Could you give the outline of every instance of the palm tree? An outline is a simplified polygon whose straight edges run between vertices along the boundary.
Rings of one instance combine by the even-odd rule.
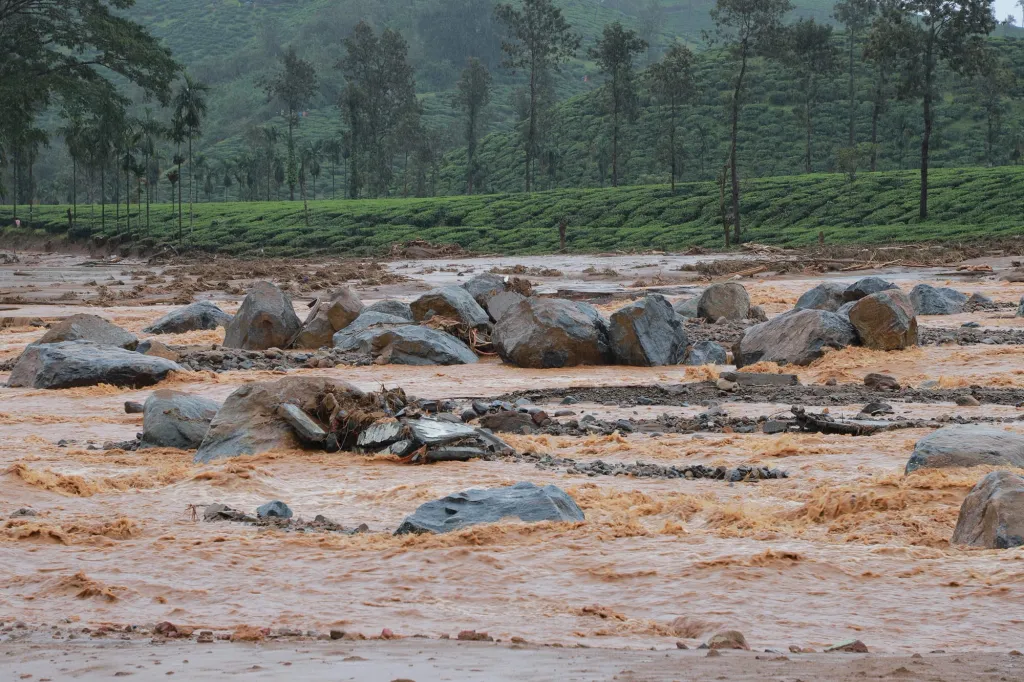
[[[266,151],[267,179],[267,201],[271,201],[271,184],[273,168],[277,159],[276,152],[276,147],[279,137],[279,130],[274,126],[265,126],[262,130]]]
[[[143,134],[136,121],[127,121],[122,130],[118,142],[120,154],[121,167],[125,174],[126,208],[126,233],[130,241],[132,236],[130,219],[131,197],[131,176],[138,163],[136,154],[142,143]]]
[[[228,160],[222,161],[222,183],[224,188],[223,201],[227,202],[227,193],[232,183],[232,163]]]
[[[182,236],[182,213],[181,166],[184,162],[184,158],[181,154],[181,145],[186,139],[186,128],[182,119],[176,115],[172,121],[169,133],[169,139],[175,143],[176,151],[173,157],[172,161],[176,168],[176,176],[177,180],[172,181],[172,210],[174,204],[173,193],[174,185],[177,184],[178,213],[178,241],[180,247]]]
[[[174,101],[175,118],[180,120],[184,128],[188,142],[189,178],[190,210],[190,237],[193,229],[193,171],[192,142],[195,137],[199,135],[202,121],[207,111],[206,93],[210,90],[208,86],[193,79],[186,71],[183,75],[184,81],[175,96]]]
[[[195,199],[198,204],[199,200],[200,185],[206,171],[208,162],[205,156],[201,154],[201,155],[195,158],[195,166],[197,177],[195,192]]]
[[[321,173],[321,167],[320,160],[323,155],[323,141],[308,142],[304,152],[305,158],[304,162],[308,168],[308,172],[313,181],[312,184],[312,200],[316,201],[316,181]]]
[[[145,117],[140,123],[140,128],[143,135],[141,148],[144,158],[146,173],[146,228],[148,233],[150,229],[150,206],[152,199],[151,187],[155,184],[159,192],[159,173],[157,169],[156,178],[157,182],[153,183],[152,160],[156,154],[156,142],[165,135],[165,127],[158,121],[153,119],[151,110],[147,108],[145,112]]]
[[[78,182],[77,178],[79,162],[86,156],[87,150],[85,136],[85,127],[81,116],[81,112],[76,110],[72,112],[66,125],[60,129],[60,133],[64,139],[69,155],[72,161],[72,201],[73,205],[72,220],[72,228],[77,220],[77,192]]]
[[[335,138],[331,138],[322,143],[323,150],[331,164],[331,169],[332,189],[331,196],[332,200],[336,198],[335,193],[335,187],[336,169],[342,153],[342,144],[340,140]]]

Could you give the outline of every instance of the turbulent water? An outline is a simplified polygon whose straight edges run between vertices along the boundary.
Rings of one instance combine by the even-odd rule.
[[[1017,606],[1024,577],[1023,552],[954,549],[948,543],[962,499],[984,470],[945,470],[902,475],[914,442],[928,430],[902,430],[866,437],[721,433],[688,435],[512,436],[516,448],[581,459],[668,464],[763,465],[787,469],[790,478],[755,483],[592,477],[539,469],[528,463],[483,461],[407,467],[383,457],[284,451],[195,466],[190,452],[87,449],[89,444],[134,439],[143,418],[123,413],[124,400],[144,400],[149,392],[103,386],[53,391],[0,388],[0,621],[142,624],[162,621],[220,630],[245,625],[359,633],[453,634],[467,628],[540,642],[625,647],[696,645],[718,629],[737,628],[757,647],[820,646],[859,637],[876,651],[1001,650],[1019,646],[1024,614]],[[399,386],[417,397],[495,397],[513,390],[689,382],[714,376],[707,368],[582,368],[542,371],[515,369],[490,358],[472,367],[342,367],[295,372],[344,379],[364,389]],[[891,353],[852,349],[835,352],[799,372],[803,383],[859,382],[868,371],[886,372],[912,385],[931,378],[945,387],[1024,387],[1024,346],[931,346]],[[55,318],[76,312],[101,313],[134,333],[172,307],[116,299],[96,308],[51,300],[66,291],[85,292],[109,279],[115,293],[143,280],[143,265],[80,266],[81,258],[35,256],[36,262],[0,267],[3,316]],[[393,537],[391,533],[419,504],[465,488],[501,486],[524,480],[564,487],[586,512],[586,522],[571,524],[503,522],[439,536]],[[218,501],[246,511],[275,498],[286,501],[300,517],[323,515],[350,528],[366,522],[367,534],[294,533],[194,520],[190,509]],[[693,284],[659,256],[610,259],[531,259],[529,266],[560,267],[563,278],[539,278],[551,290],[572,285],[609,288],[660,272]],[[413,281],[359,289],[365,300],[405,296],[494,263],[472,262],[392,264]],[[164,385],[221,400],[243,383],[277,378],[276,372],[178,373]],[[744,281],[754,300],[777,315],[818,280],[801,277]],[[958,407],[951,404],[896,404],[900,416],[1007,416],[1022,413],[1013,406]],[[579,404],[571,409],[605,418],[653,417],[662,413],[696,415],[707,408]],[[956,327],[970,319],[992,328],[1022,328],[1024,321],[1002,310],[923,319],[924,326]],[[951,285],[1008,303],[1020,299],[1024,286],[987,279]],[[44,330],[18,325],[0,330],[0,362],[14,357]],[[767,415],[788,410],[787,404],[724,404],[730,415]],[[932,270],[888,273],[906,289],[919,280],[945,286]],[[166,337],[168,344],[209,344],[221,341],[222,330]],[[589,281],[581,272],[591,266],[627,273]],[[833,414],[854,414],[861,406],[825,402]],[[39,512],[29,520],[7,518],[22,506]],[[231,311],[239,297],[221,294]]]

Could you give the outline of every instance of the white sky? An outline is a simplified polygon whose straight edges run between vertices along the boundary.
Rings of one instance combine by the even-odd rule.
[[[1021,9],[1020,5],[1016,4],[1015,0],[995,0],[993,4],[995,9],[995,16],[1000,22],[1009,14],[1014,15],[1017,19],[1017,25],[1021,26]]]

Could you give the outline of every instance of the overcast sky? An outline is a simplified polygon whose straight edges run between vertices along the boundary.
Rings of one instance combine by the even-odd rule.
[[[1021,26],[1021,9],[1020,5],[1016,4],[1015,0],[994,0],[995,15],[1000,22],[1009,14],[1014,15],[1017,19],[1017,25]]]

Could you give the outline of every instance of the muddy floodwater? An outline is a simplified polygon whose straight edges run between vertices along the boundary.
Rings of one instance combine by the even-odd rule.
[[[97,630],[160,624],[230,633],[242,626],[373,638],[386,628],[397,637],[453,637],[465,629],[542,645],[675,650],[678,641],[694,649],[717,631],[736,628],[757,649],[815,648],[860,638],[873,653],[899,655],[935,651],[1003,654],[1024,645],[1024,550],[971,550],[949,546],[961,502],[985,468],[902,472],[915,442],[932,429],[916,427],[866,436],[708,432],[509,436],[516,449],[583,460],[670,465],[765,466],[786,470],[789,478],[746,483],[571,474],[524,461],[470,461],[410,467],[384,456],[283,451],[195,465],[189,451],[103,449],[103,443],[131,440],[142,428],[142,414],[125,414],[124,401],[144,401],[151,391],[100,386],[59,390],[0,388],[0,624],[24,623],[26,631],[71,633],[90,641]],[[233,313],[250,283],[271,276],[233,271],[188,288],[171,265],[91,260],[84,254],[28,254],[0,268],[0,362],[8,362],[46,331],[38,326],[80,312],[99,314],[144,338],[143,327],[185,301],[211,299]],[[386,263],[383,270],[396,276],[352,281],[364,302],[397,297],[408,301],[435,285],[457,283],[493,268],[519,268],[541,293],[576,292],[608,315],[651,281],[672,300],[689,296],[711,281],[684,267],[709,257],[653,256],[490,258]],[[517,369],[490,357],[466,367],[354,366],[288,370],[289,374],[330,376],[367,390],[402,386],[410,395],[434,399],[492,398],[517,392],[624,386],[676,386],[715,378],[729,367]],[[804,385],[861,385],[865,373],[883,372],[912,387],[933,380],[941,389],[1024,389],[1024,344],[979,342],[934,344],[903,351],[840,350],[796,371]],[[993,274],[958,276],[955,267],[776,275],[765,273],[739,280],[771,317],[791,308],[800,294],[825,279],[849,282],[878,273],[907,290],[919,282],[983,293],[999,305],[954,316],[920,318],[921,328],[956,333],[965,322],[978,322],[981,331],[1024,330],[1024,319],[1013,317],[1024,286],[998,278],[1011,261],[992,257]],[[437,536],[392,536],[394,529],[420,504],[460,490],[508,485],[521,481],[560,486],[576,499],[587,519],[576,524],[502,522]],[[249,512],[269,500],[283,500],[305,520],[321,514],[349,529],[365,523],[370,531],[360,534],[286,532],[236,523],[203,523],[202,506],[218,502]],[[1007,429],[1024,431],[1024,407],[1008,402],[960,408],[951,400],[893,404],[897,416],[908,419],[1001,419]],[[282,370],[178,372],[160,385],[221,400],[244,383],[280,378]],[[554,398],[540,406],[608,419],[654,419],[663,414],[697,416],[709,406],[583,402],[565,408]],[[718,400],[730,417],[772,415],[789,410],[786,400],[742,401],[726,393]],[[223,341],[223,329],[160,337],[166,344],[208,347]],[[862,407],[822,397],[803,406],[852,416]],[[300,319],[319,289],[297,285],[290,289]],[[21,507],[38,512],[33,518],[10,518]]]

